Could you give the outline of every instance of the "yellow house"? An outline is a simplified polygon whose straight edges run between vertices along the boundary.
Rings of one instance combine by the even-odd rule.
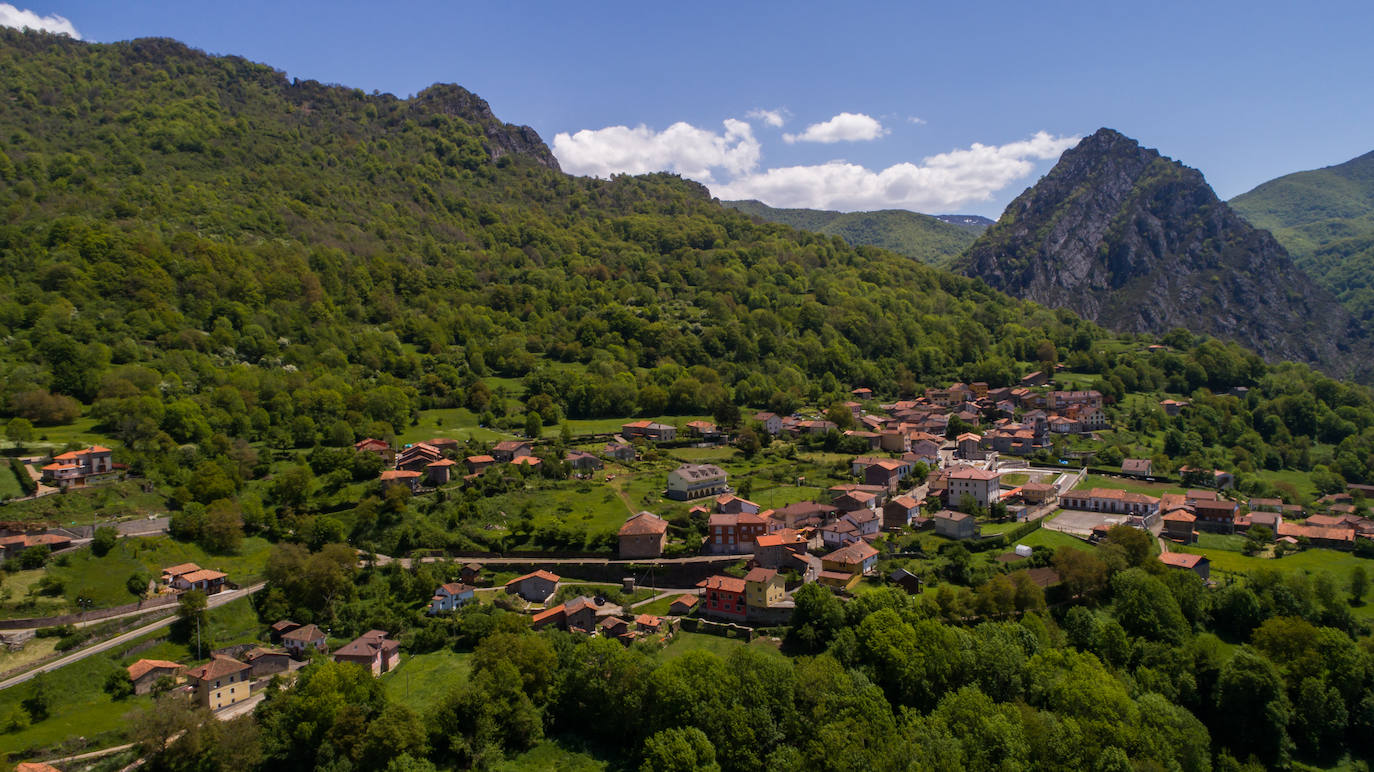
[[[746,591],[746,606],[750,609],[766,608],[777,604],[783,600],[785,595],[784,581],[775,569],[756,567],[749,572],[744,578]]]
[[[251,687],[249,681],[250,666],[228,657],[216,655],[206,664],[191,669],[188,674],[194,681],[197,699],[209,709],[216,710],[248,699],[251,693]]]

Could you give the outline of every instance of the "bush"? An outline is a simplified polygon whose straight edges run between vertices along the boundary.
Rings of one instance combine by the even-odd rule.
[[[20,555],[18,559],[18,565],[23,569],[28,570],[42,568],[52,553],[47,544],[39,544],[25,549]]]
[[[95,530],[91,544],[91,548],[94,555],[98,557],[102,557],[108,554],[115,545],[118,538],[118,533],[117,529],[107,526],[103,526]]]
[[[70,634],[65,636],[59,640],[55,647],[57,651],[66,652],[79,646],[90,638],[90,633],[83,629],[81,630],[76,630]]]
[[[68,623],[67,625],[40,628],[35,632],[36,637],[44,638],[53,637],[61,638],[73,634],[77,629]]]
[[[24,464],[17,458],[10,458],[10,464],[11,468],[20,485],[21,488],[26,496],[33,495],[37,489],[37,483],[32,480]]]

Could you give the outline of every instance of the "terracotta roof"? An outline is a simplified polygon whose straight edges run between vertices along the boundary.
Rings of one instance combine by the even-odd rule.
[[[388,481],[392,480],[417,478],[421,476],[421,473],[417,471],[399,470],[385,470],[381,472],[379,479],[383,481]]]
[[[999,475],[995,472],[986,470],[968,467],[952,470],[948,475],[950,479],[982,480],[983,481],[998,479]]]
[[[639,614],[634,620],[637,626],[644,627],[657,627],[662,623],[662,619],[659,617],[647,614]]]
[[[457,595],[473,589],[466,584],[455,582],[441,584],[440,589],[447,591],[451,595]]]
[[[598,626],[607,629],[618,626],[629,624],[626,621],[614,616],[608,616],[598,621]]]
[[[672,599],[670,606],[680,604],[684,605],[690,608],[695,606],[698,604],[699,600],[698,596],[689,594],[683,594]]]
[[[557,575],[541,569],[512,579],[506,583],[506,587],[530,578],[536,577],[555,582],[559,582],[561,578]]]
[[[255,647],[242,654],[244,661],[251,662],[265,656],[289,656],[286,651],[277,649],[269,649],[262,647]]]
[[[188,675],[203,681],[208,681],[218,679],[249,669],[250,666],[232,658],[216,654],[208,663],[188,670]]]
[[[335,651],[334,656],[354,657],[375,656],[377,652],[399,647],[398,642],[388,639],[386,631],[376,630],[371,630],[358,637],[358,638]]]
[[[542,464],[542,459],[533,455],[529,456],[522,456],[514,458],[511,462],[512,465],[536,466]]]
[[[745,592],[745,580],[737,578],[719,575],[714,575],[697,583],[697,587],[702,587],[706,589],[714,589],[728,592],[741,593]]]
[[[777,570],[773,569],[759,567],[755,567],[745,575],[744,580],[747,583],[765,583],[770,581],[777,576]]]
[[[473,455],[475,456],[470,456],[465,459],[468,463],[494,463],[495,461],[494,457],[489,455]]]
[[[667,521],[650,512],[644,511],[637,514],[626,520],[618,532],[622,536],[639,535],[656,535],[666,533],[668,526]]]
[[[167,669],[178,670],[185,667],[179,663],[162,660],[146,659],[140,659],[127,667],[130,679],[135,681],[142,677],[151,671],[158,669]]]
[[[533,615],[531,619],[531,624],[536,626],[559,616],[566,616],[566,610],[565,605],[561,605],[539,612]]]
[[[870,558],[878,555],[878,551],[865,542],[859,541],[838,549],[822,558],[824,561],[836,562],[848,565],[857,565]]]
[[[1176,567],[1191,569],[1195,568],[1200,562],[1206,559],[1205,556],[1187,553],[1173,552],[1166,552],[1159,555],[1159,560],[1166,565]]]
[[[443,459],[427,464],[427,467],[444,467],[453,466],[457,463],[450,459]]]
[[[287,640],[307,642],[324,639],[325,635],[323,631],[314,624],[308,624],[281,635],[283,640]]]
[[[1163,521],[1170,522],[1185,522],[1190,523],[1195,522],[1197,518],[1185,510],[1174,510],[1163,516]]]
[[[514,451],[524,446],[528,446],[531,444],[526,441],[512,440],[505,440],[497,443],[493,448],[494,450],[503,451],[507,450]]]
[[[226,578],[226,574],[222,572],[205,569],[196,571],[181,575],[178,578],[191,583],[202,581],[211,581]]]
[[[201,570],[197,563],[184,563],[162,569],[162,573],[174,577],[187,573]]]

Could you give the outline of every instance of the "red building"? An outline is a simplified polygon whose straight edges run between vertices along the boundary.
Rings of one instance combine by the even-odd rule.
[[[767,520],[759,514],[744,512],[738,513],[718,513],[710,515],[708,522],[708,535],[706,545],[706,552],[714,554],[748,553],[752,551],[755,539],[767,533]]]
[[[701,581],[697,586],[703,588],[704,603],[702,609],[706,615],[733,621],[743,621],[747,618],[746,585],[745,580],[726,576],[716,575]]]

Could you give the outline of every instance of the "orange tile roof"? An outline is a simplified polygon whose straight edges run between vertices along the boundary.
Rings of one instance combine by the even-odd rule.
[[[1159,556],[1160,561],[1166,565],[1190,569],[1195,568],[1205,557],[1201,555],[1186,553],[1166,552]]]
[[[719,575],[714,575],[697,583],[697,587],[702,587],[706,589],[714,589],[728,592],[741,593],[745,592],[745,580],[737,578]]]
[[[161,660],[145,659],[140,659],[127,667],[130,679],[135,681],[147,674],[149,672],[156,669],[169,669],[178,670],[185,667],[179,663]]]

